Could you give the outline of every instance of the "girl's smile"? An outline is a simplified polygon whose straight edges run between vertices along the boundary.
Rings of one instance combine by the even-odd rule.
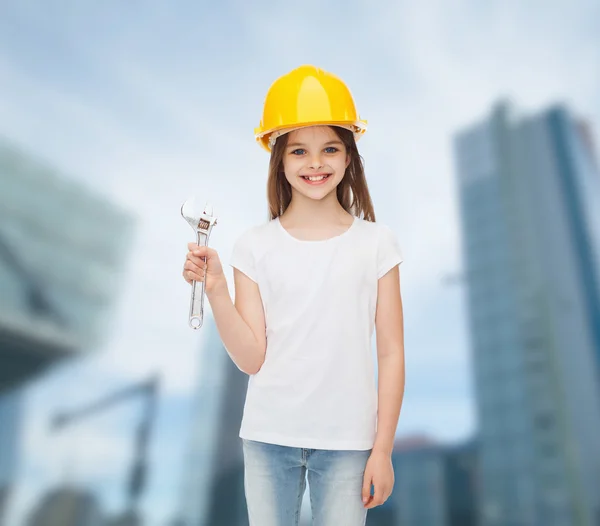
[[[320,173],[322,174],[306,175],[300,175],[301,178],[308,184],[313,186],[318,185],[324,184],[328,180],[331,175],[330,173]]]

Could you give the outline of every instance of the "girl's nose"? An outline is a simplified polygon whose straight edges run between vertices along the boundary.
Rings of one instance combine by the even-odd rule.
[[[319,169],[323,167],[323,165],[320,154],[314,154],[311,159],[309,166],[314,169]]]

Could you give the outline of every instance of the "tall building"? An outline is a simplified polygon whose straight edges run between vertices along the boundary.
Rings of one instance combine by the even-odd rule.
[[[477,439],[472,439],[461,444],[444,447],[444,479],[446,491],[446,526],[478,526],[477,512],[479,501],[479,444]]]
[[[518,116],[507,103],[498,104],[488,118],[458,133],[454,141],[463,239],[463,256],[468,288],[467,301],[480,435],[481,497],[481,526],[597,526],[600,522],[600,337],[600,178],[588,134],[565,107],[557,106],[532,116]]]
[[[17,460],[19,456],[18,431],[20,427],[22,412],[21,408],[22,400],[20,393],[16,391],[0,397],[0,525],[4,524],[7,505],[11,492],[12,483],[15,478],[17,469]]]
[[[106,319],[120,282],[119,275],[131,239],[133,223],[131,217],[112,203],[48,166],[6,143],[0,142],[0,268],[1,297],[0,302],[0,392],[31,378],[61,358],[73,356],[84,349],[89,350],[98,343],[106,326]]]
[[[247,526],[248,521],[244,490],[243,450],[239,434],[248,380],[248,375],[238,369],[227,353],[221,341],[214,319],[208,316],[202,330],[206,332],[201,353],[200,366],[201,370],[193,418],[189,449],[185,465],[186,470],[180,524],[187,526]]]
[[[34,509],[26,521],[26,526],[105,526],[105,521],[97,499],[91,492],[77,488],[63,487],[48,492]]]
[[[133,218],[110,202],[5,141],[0,141],[0,439],[0,488],[0,525],[2,521],[4,495],[8,494],[18,460],[19,424],[22,419],[21,392],[24,386],[60,361],[82,355],[100,343],[119,283],[119,275],[133,231]]]
[[[477,486],[477,446],[475,440],[456,446],[441,445],[424,437],[413,437],[396,440],[392,456],[395,475],[395,483],[393,491],[386,503],[369,511],[367,517],[367,526],[476,526]]]

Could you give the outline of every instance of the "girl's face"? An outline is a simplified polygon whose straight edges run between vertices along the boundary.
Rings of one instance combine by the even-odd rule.
[[[286,178],[292,187],[292,192],[298,192],[307,197],[318,200],[322,199],[334,191],[343,178],[346,169],[351,161],[343,143],[330,126],[309,126],[289,133],[288,142],[283,155],[283,165]]]

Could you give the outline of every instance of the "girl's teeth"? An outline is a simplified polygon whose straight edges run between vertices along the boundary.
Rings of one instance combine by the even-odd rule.
[[[311,181],[319,181],[325,178],[325,176],[320,176],[318,177],[309,177],[307,178]]]

